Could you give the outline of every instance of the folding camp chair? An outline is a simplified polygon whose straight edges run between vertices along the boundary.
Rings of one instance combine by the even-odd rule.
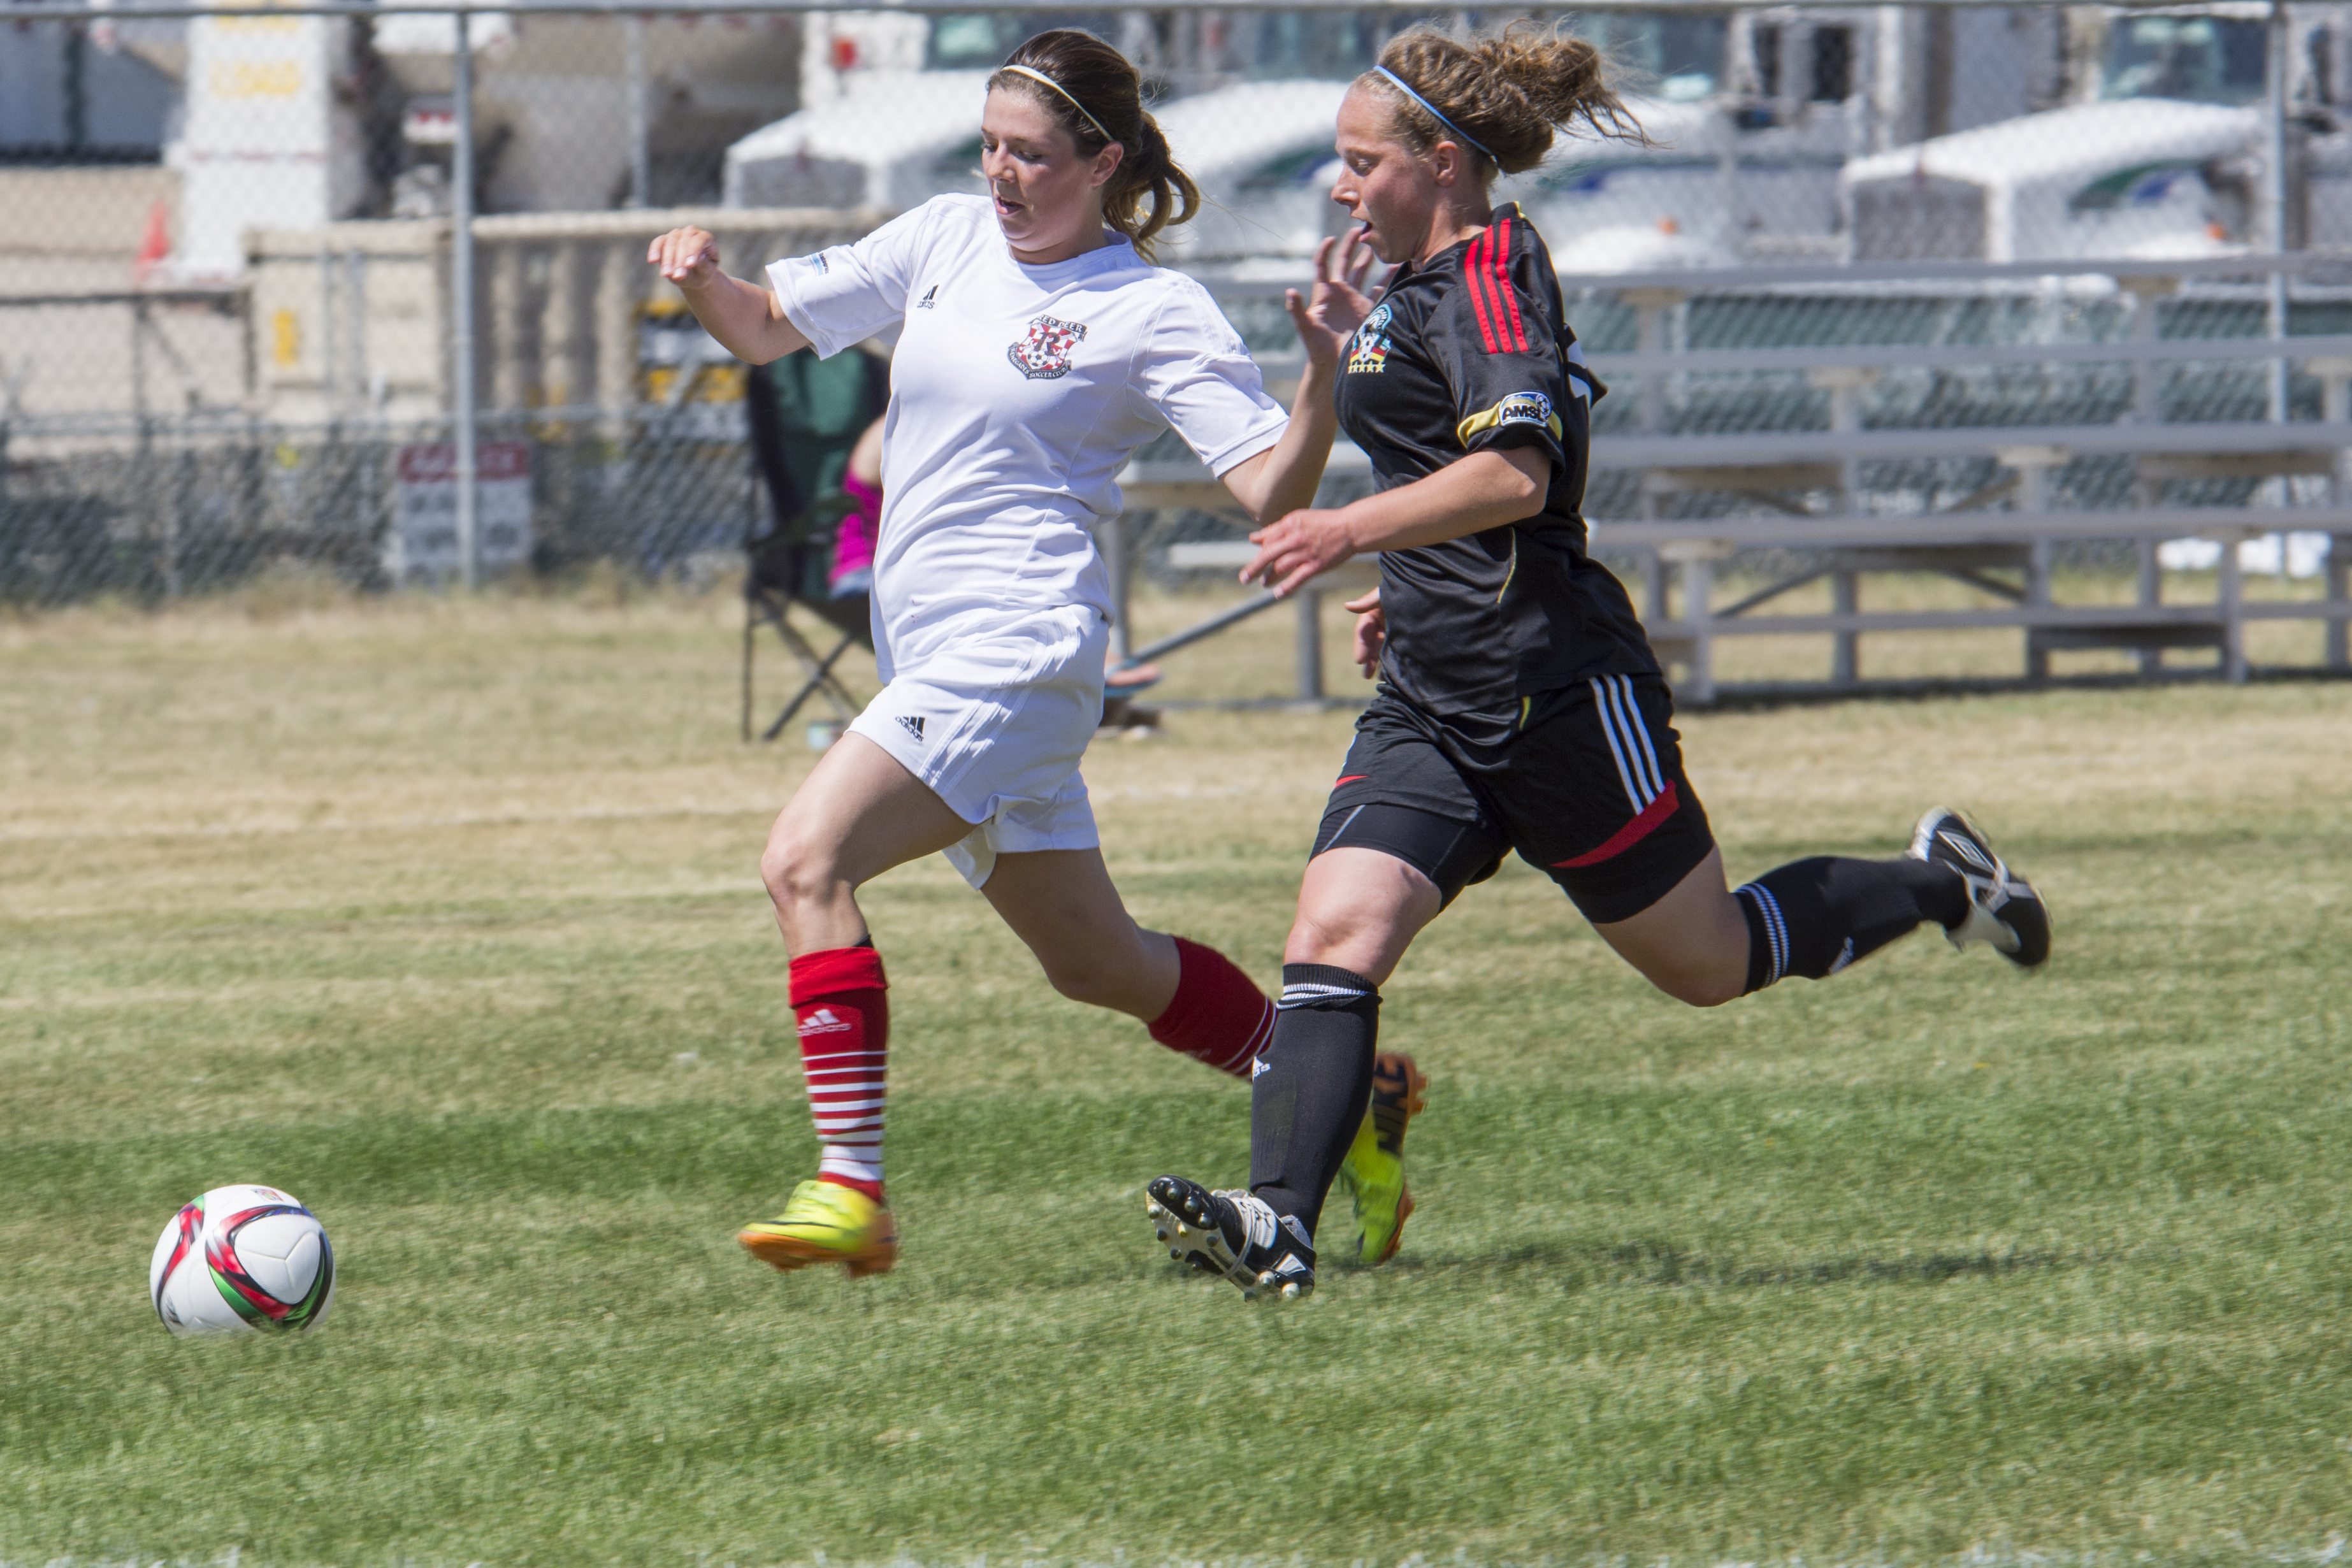
[[[802,684],[759,737],[772,741],[812,698],[822,698],[844,724],[862,706],[835,671],[853,645],[871,646],[866,594],[834,599],[826,588],[835,530],[851,506],[841,488],[852,447],[887,401],[887,368],[865,352],[847,352],[824,362],[805,351],[751,371],[745,395],[752,461],[767,506],[754,505],[747,532],[742,680],[742,735],[748,742],[753,734],[755,651],[761,627],[771,627],[803,672]],[[823,653],[793,622],[794,605],[820,622],[819,639],[831,644]]]

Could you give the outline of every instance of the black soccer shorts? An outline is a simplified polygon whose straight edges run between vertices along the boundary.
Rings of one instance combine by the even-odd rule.
[[[1340,847],[1373,848],[1396,856],[1429,876],[1448,904],[1465,886],[1493,875],[1508,850],[1547,873],[1595,925],[1624,920],[1652,906],[1704,860],[1715,843],[1703,807],[1684,772],[1668,687],[1656,676],[1611,675],[1528,699],[1515,714],[1432,715],[1383,687],[1358,721],[1356,737],[1332,791],[1312,852]]]

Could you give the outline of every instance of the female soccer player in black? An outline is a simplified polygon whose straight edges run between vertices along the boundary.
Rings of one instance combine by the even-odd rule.
[[[1591,401],[1603,393],[1569,329],[1546,245],[1516,207],[1491,205],[1490,181],[1538,164],[1559,126],[1639,137],[1587,43],[1522,26],[1468,44],[1426,29],[1399,36],[1343,100],[1336,143],[1344,169],[1333,189],[1381,260],[1400,264],[1350,340],[1337,392],[1339,423],[1371,459],[1378,493],[1341,509],[1296,511],[1253,536],[1261,551],[1244,575],[1286,592],[1355,553],[1381,551],[1381,588],[1357,604],[1359,661],[1381,682],[1334,787],[1303,882],[1273,1040],[1255,1065],[1251,1185],[1219,1193],[1171,1176],[1150,1183],[1149,1215],[1172,1252],[1243,1286],[1296,1295],[1313,1286],[1314,1234],[1327,1194],[1371,1098],[1379,990],[1416,934],[1467,884],[1492,875],[1508,850],[1546,871],[1615,950],[1671,997],[1713,1007],[1794,974],[1822,978],[1931,920],[1958,945],[1985,940],[2023,967],[2046,959],[2050,932],[2043,904],[1957,811],[1930,810],[1900,859],[1807,858],[1733,889],[1680,757],[1667,685],[1622,584],[1588,557],[1582,517]]]

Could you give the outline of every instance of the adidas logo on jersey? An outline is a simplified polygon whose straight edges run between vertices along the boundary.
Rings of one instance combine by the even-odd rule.
[[[896,722],[919,743],[924,739],[924,719],[920,716],[900,716]]]
[[[797,1024],[797,1032],[801,1037],[848,1031],[853,1026],[828,1008],[820,1008]]]
[[[938,285],[934,284],[918,303],[917,309],[930,309],[935,308]]]

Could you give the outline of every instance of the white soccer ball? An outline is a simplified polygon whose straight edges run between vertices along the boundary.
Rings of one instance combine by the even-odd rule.
[[[164,1228],[152,1253],[150,1274],[151,1300],[162,1321],[175,1334],[293,1331],[315,1327],[327,1317],[333,1297],[334,1260],[326,1232],[316,1218],[293,1197],[271,1186],[239,1185],[211,1189],[181,1209]]]

